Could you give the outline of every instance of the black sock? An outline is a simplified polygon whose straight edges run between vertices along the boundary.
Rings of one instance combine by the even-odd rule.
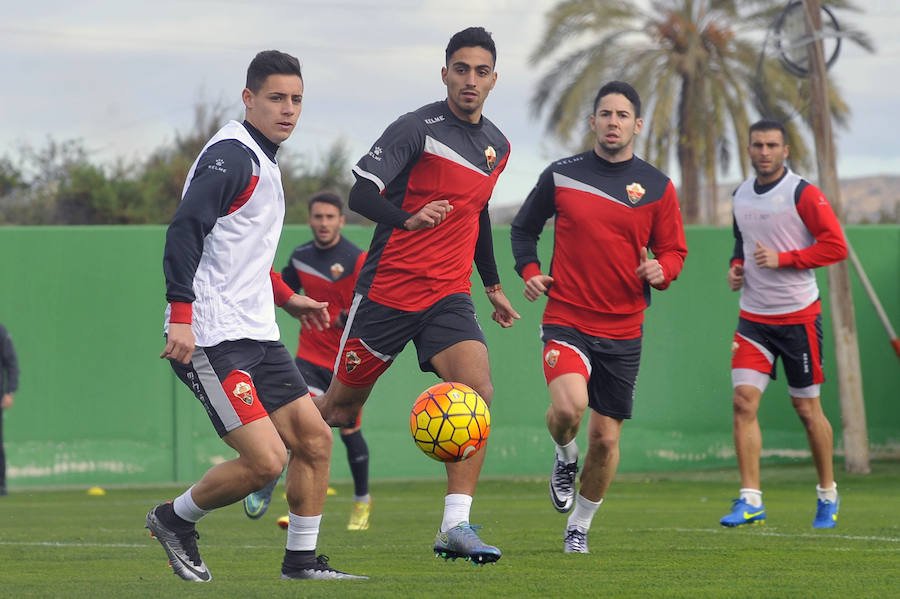
[[[286,549],[283,564],[283,569],[295,568],[299,568],[308,566],[316,561],[316,554],[315,550],[306,550],[298,551]]]
[[[354,482],[355,492],[355,496],[364,496],[368,494],[369,456],[368,447],[360,429],[348,435],[341,435],[341,438],[347,449],[347,456],[349,465]]]
[[[156,508],[156,515],[163,523],[172,528],[177,528],[182,529],[193,528],[196,524],[183,519],[174,512],[174,506],[172,502],[167,502],[160,505]]]

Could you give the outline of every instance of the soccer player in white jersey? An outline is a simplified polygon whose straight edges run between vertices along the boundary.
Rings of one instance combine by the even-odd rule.
[[[757,414],[768,381],[776,377],[776,361],[781,358],[793,406],[805,428],[818,479],[814,528],[835,528],[839,503],[833,468],[833,431],[820,403],[820,384],[825,381],[822,366],[822,335],[820,298],[813,269],[846,259],[848,249],[838,220],[822,191],[784,166],[789,154],[782,123],[763,119],[750,127],[748,152],[756,174],[742,183],[734,192],[734,250],[726,280],[732,291],[741,290],[739,322],[732,346],[733,433],[741,480],[740,496],[733,501],[732,510],[719,521],[726,528],[763,523],[766,518],[760,481],[761,432]]]
[[[170,502],[158,505],[147,514],[146,526],[164,547],[174,573],[187,581],[208,582],[212,576],[199,554],[195,524],[210,511],[239,501],[277,476],[287,463],[286,491],[290,514],[281,578],[326,579],[360,578],[333,569],[325,556],[315,556],[329,473],[332,433],[309,396],[308,387],[281,341],[275,318],[276,304],[309,326],[328,327],[327,304],[297,294],[271,269],[284,218],[284,193],[275,152],[292,133],[300,116],[304,88],[299,61],[291,55],[273,50],[258,53],[248,68],[246,87],[242,93],[246,120],[228,122],[209,140],[188,173],[181,202],[166,234],[163,264],[166,281],[166,345],[160,357],[168,359],[176,374],[202,403],[218,435],[238,456],[211,467],[199,481]]]

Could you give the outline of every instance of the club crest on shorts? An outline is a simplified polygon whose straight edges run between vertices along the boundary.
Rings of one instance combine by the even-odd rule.
[[[335,263],[331,265],[330,270],[332,278],[336,280],[345,272],[344,266],[340,263]]]
[[[732,355],[736,354],[740,346],[738,342],[737,341],[733,341],[731,345],[731,351]]]
[[[361,364],[361,360],[354,350],[350,350],[345,353],[345,367],[347,372],[351,373]]]
[[[546,352],[544,359],[547,364],[550,368],[554,368],[557,364],[560,353],[560,351],[556,349],[551,349]]]
[[[246,382],[240,380],[235,386],[232,392],[234,396],[248,405],[252,405],[253,401],[253,396],[252,387]]]
[[[633,204],[637,204],[642,198],[645,195],[646,191],[639,183],[634,182],[626,186],[626,190],[628,197],[629,201]]]
[[[489,170],[493,169],[496,163],[497,154],[495,150],[492,146],[488,146],[484,151],[485,156],[487,164]]]

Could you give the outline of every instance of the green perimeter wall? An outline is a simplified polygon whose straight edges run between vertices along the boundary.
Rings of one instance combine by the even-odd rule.
[[[21,382],[14,407],[3,416],[10,487],[194,481],[213,463],[234,455],[215,434],[199,402],[176,380],[167,362],[160,360],[164,290],[161,263],[165,227],[131,227],[0,228],[3,291],[0,295],[0,319],[11,332],[21,363]],[[686,231],[690,253],[681,277],[665,292],[655,294],[646,318],[644,352],[633,419],[624,425],[620,471],[649,471],[735,465],[731,436],[730,344],[736,322],[738,296],[726,289],[725,272],[732,245],[730,229],[693,227]],[[488,340],[496,393],[492,410],[493,426],[484,475],[545,475],[552,461],[552,447],[543,421],[548,398],[541,371],[538,332],[543,300],[530,305],[521,295],[522,283],[513,270],[506,226],[495,229],[496,254],[505,289],[523,318],[511,329],[503,330],[489,319],[489,307],[476,273],[475,300]],[[408,432],[408,410],[417,394],[437,379],[418,371],[412,347],[407,349],[377,384],[364,413],[364,430],[371,452],[371,478],[440,477],[443,468],[417,451]],[[855,273],[852,277],[861,355],[869,437],[873,455],[900,456],[900,366]],[[895,327],[900,325],[900,226],[853,227],[847,231]],[[808,460],[806,438],[791,408],[782,374],[766,393],[761,413],[766,461]],[[824,290],[827,382],[823,389],[823,404],[833,424],[840,454],[841,428],[827,294]],[[293,247],[309,238],[307,227],[286,226],[275,265],[284,265]],[[343,446],[336,435],[332,475],[335,480],[350,479]],[[280,311],[281,338],[291,351],[295,349],[297,324]],[[366,248],[372,229],[347,226],[346,236]],[[553,236],[549,228],[542,242],[542,255],[547,262]],[[825,289],[826,273],[820,268],[820,285]]]

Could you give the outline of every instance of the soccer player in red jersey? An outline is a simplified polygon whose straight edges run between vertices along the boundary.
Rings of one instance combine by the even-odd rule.
[[[650,303],[650,289],[664,290],[680,274],[687,251],[675,188],[667,176],[634,155],[635,136],[642,130],[640,97],[631,85],[616,80],[600,87],[589,123],[595,136],[594,149],[557,161],[545,169],[512,223],[511,238],[517,271],[525,281],[525,297],[533,302],[545,293],[548,297],[542,323],[543,365],[551,402],[546,415],[547,425],[557,450],[550,482],[550,498],[556,510],[570,513],[564,537],[565,553],[588,553],[587,537],[591,522],[615,473],[619,459],[619,442],[623,421],[630,418],[640,360],[643,312]],[[555,217],[554,251],[548,273],[542,272],[537,253],[537,241],[548,218]],[[590,408],[588,445],[578,495],[574,494],[579,452],[575,441],[586,408]]]
[[[446,49],[442,78],[448,97],[405,114],[392,123],[353,168],[357,180],[349,195],[349,207],[377,223],[368,254],[358,279],[331,385],[325,394],[314,399],[328,424],[341,427],[355,420],[376,381],[410,340],[414,342],[422,371],[433,371],[444,380],[460,382],[474,388],[489,404],[494,393],[484,335],[477,320],[470,294],[470,280],[474,260],[494,310],[491,317],[503,327],[510,327],[518,316],[501,289],[493,253],[488,201],[509,156],[509,143],[499,129],[482,114],[483,104],[496,82],[496,47],[489,33],[478,26],[455,33]],[[435,553],[446,558],[462,557],[481,564],[499,560],[501,550],[482,542],[469,520],[471,504],[485,456],[483,449],[463,462],[446,464],[448,483],[443,519],[434,543]]]
[[[309,200],[309,226],[313,234],[313,239],[295,248],[281,274],[285,283],[297,293],[302,292],[328,304],[327,308],[331,326],[323,329],[301,327],[294,361],[307,384],[312,396],[321,395],[329,386],[345,323],[353,296],[353,290],[366,253],[341,234],[346,219],[343,200],[334,192],[324,191],[314,194]],[[340,429],[340,437],[345,446],[354,486],[353,505],[347,530],[368,530],[371,505],[368,484],[369,450],[361,429],[361,416],[352,425]],[[251,518],[260,518],[267,511],[278,477],[261,490],[247,496],[243,502],[245,513]]]
[[[755,173],[734,191],[734,250],[727,279],[731,291],[741,290],[739,322],[732,346],[733,433],[741,480],[740,498],[734,500],[732,510],[719,521],[724,526],[732,527],[765,522],[766,512],[762,499],[759,464],[762,442],[757,414],[761,397],[770,379],[775,379],[777,358],[782,360],[793,406],[805,428],[818,477],[816,514],[812,525],[817,528],[835,528],[839,503],[833,469],[833,430],[820,404],[820,385],[823,381],[821,307],[814,269],[846,259],[847,247],[839,222],[822,191],[784,166],[789,154],[783,124],[765,119],[750,126],[748,151]]]

